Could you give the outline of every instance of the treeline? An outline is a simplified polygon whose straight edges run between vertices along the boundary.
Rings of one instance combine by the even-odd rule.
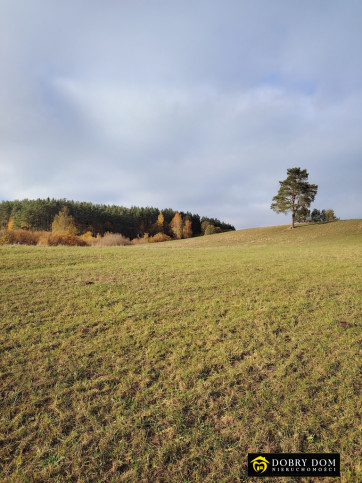
[[[302,210],[296,217],[296,221],[301,222],[323,223],[327,223],[339,220],[339,218],[337,218],[333,209],[325,209],[319,210],[314,208],[313,211],[307,210]]]
[[[335,215],[334,210],[330,209],[321,209],[323,210],[314,209],[311,213],[308,221],[314,222],[317,223],[327,223],[335,221],[339,220],[338,219]]]
[[[216,218],[200,217],[199,215],[188,212],[177,212],[169,208],[161,211],[152,207],[134,207],[128,208],[114,205],[96,204],[85,202],[76,202],[71,200],[46,198],[48,199],[6,201],[0,202],[0,228],[13,230],[17,229],[37,231],[51,231],[53,222],[57,215],[65,209],[74,221],[77,235],[89,232],[92,236],[103,235],[107,233],[119,233],[130,239],[143,237],[147,234],[151,237],[161,232],[173,238],[179,238],[202,235],[210,227],[217,232],[235,230],[234,226],[222,222]]]

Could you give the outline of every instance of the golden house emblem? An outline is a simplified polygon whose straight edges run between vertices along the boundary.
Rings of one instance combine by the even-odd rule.
[[[253,462],[253,468],[256,473],[263,473],[267,468],[268,463],[269,465],[269,461],[265,458],[261,456],[258,456],[258,457],[251,461],[252,464]]]

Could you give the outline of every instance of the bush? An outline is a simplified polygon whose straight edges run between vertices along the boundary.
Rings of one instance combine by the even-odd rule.
[[[88,231],[79,236],[81,239],[92,244],[94,239],[96,239],[93,236],[91,231]]]
[[[206,226],[205,233],[203,234],[208,235],[215,234],[217,231],[214,225],[210,224]]]
[[[131,243],[130,239],[125,237],[121,234],[117,233],[108,233],[107,231],[103,237],[99,238],[92,242],[93,245],[98,246],[108,247],[113,246],[123,246],[130,245]]]
[[[19,230],[3,230],[0,235],[0,244],[4,245],[5,244],[11,244],[32,245],[36,245],[40,237],[44,232],[37,231]]]
[[[38,240],[37,246],[49,246],[49,240],[50,232],[43,232],[40,236]]]
[[[153,243],[169,241],[171,240],[171,237],[165,234],[160,232],[153,236],[148,239],[149,243]]]
[[[338,218],[336,217],[333,209],[327,209],[325,212],[326,223],[327,222],[333,222],[338,220]]]
[[[4,230],[0,232],[0,245],[11,244],[31,245],[48,246],[66,245],[69,246],[88,246],[88,243],[77,236],[65,233],[58,233],[54,234],[50,232],[42,231],[18,230]]]
[[[48,245],[51,246],[65,245],[68,246],[88,246],[88,244],[83,240],[79,237],[71,234],[63,233],[54,233],[56,234],[50,233],[48,239]]]
[[[12,244],[12,239],[9,232],[10,231],[4,230],[0,232],[0,245]]]
[[[41,232],[22,230],[16,230],[15,233],[16,238],[16,242],[20,244],[31,245],[36,245],[41,235]]]

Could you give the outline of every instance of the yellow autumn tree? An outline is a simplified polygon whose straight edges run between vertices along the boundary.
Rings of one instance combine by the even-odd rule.
[[[157,231],[161,233],[165,232],[164,231],[164,217],[161,211],[158,216],[156,224],[157,226]]]
[[[173,233],[176,239],[181,239],[182,237],[182,217],[180,213],[176,212],[176,213],[171,221],[170,226]]]
[[[192,237],[192,224],[188,217],[185,221],[183,228],[183,238],[188,238]]]
[[[10,218],[10,219],[7,226],[8,230],[12,230],[14,225],[14,218]]]
[[[55,215],[52,225],[52,233],[63,233],[75,235],[77,234],[77,229],[75,223],[74,217],[70,215],[68,207],[63,207],[63,208],[58,215]]]
[[[203,221],[201,224],[201,228],[202,234],[205,234],[205,232],[207,228],[210,224],[210,222],[208,221]]]

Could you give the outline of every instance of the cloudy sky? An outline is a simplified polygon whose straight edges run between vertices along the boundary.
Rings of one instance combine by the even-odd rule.
[[[287,223],[289,219],[270,210],[270,204],[288,168],[299,166],[308,170],[310,182],[320,185],[313,208],[333,208],[340,218],[361,218],[362,118],[362,2],[358,0],[14,0],[0,0],[0,200],[52,197],[104,203],[170,208],[217,217],[239,228]]]

